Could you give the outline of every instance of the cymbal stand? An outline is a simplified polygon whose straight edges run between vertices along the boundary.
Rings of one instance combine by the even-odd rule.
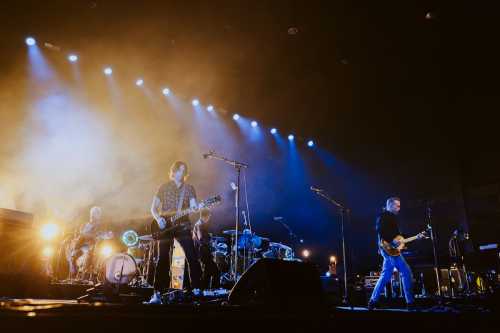
[[[236,283],[238,279],[238,254],[237,250],[238,238],[239,225],[240,205],[240,190],[241,168],[248,168],[248,165],[244,163],[229,159],[223,156],[219,155],[214,151],[210,151],[209,154],[203,155],[209,158],[220,160],[232,166],[236,170],[237,176],[237,185],[235,191],[235,232],[234,243],[232,246],[232,254],[234,258],[231,262],[233,266],[231,268],[232,280]]]

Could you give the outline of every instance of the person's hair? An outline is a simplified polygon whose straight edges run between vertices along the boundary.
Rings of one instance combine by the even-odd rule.
[[[183,180],[186,181],[188,177],[188,167],[186,163],[182,161],[175,161],[171,166],[169,175],[170,179],[173,179],[174,173],[179,170],[182,165],[184,166],[184,173]]]
[[[395,202],[396,201],[400,201],[402,200],[398,197],[394,196],[393,197],[389,197],[386,201],[386,207]]]

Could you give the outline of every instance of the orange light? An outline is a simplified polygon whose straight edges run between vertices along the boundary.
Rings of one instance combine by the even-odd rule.
[[[41,237],[45,240],[51,240],[55,238],[56,238],[59,233],[59,226],[56,224],[52,223],[43,224],[40,230],[41,234]]]

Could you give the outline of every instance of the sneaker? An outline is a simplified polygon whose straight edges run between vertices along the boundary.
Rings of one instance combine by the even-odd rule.
[[[201,296],[201,294],[202,294],[200,289],[196,288],[195,287],[192,291],[193,296],[197,296],[195,297]]]
[[[152,296],[150,300],[145,302],[142,303],[144,304],[155,305],[159,305],[163,304],[160,293],[155,291]]]
[[[378,308],[380,307],[378,303],[376,301],[370,300],[368,304],[367,309],[370,311],[375,310],[373,309]]]

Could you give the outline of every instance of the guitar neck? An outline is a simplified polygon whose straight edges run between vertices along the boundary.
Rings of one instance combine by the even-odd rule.
[[[415,236],[407,238],[402,240],[401,243],[408,243],[418,239],[419,235],[415,235]]]
[[[174,221],[192,213],[196,212],[199,209],[195,208],[189,208],[184,210],[183,210],[177,213],[173,216],[171,217],[172,221]]]

